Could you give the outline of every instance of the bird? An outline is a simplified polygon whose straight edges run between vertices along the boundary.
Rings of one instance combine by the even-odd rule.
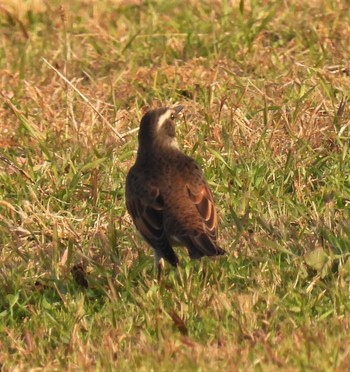
[[[212,193],[201,169],[195,161],[180,150],[176,137],[175,121],[184,107],[179,105],[174,107],[164,107],[148,111],[141,119],[138,136],[138,149],[135,163],[127,172],[125,191],[126,207],[137,230],[148,244],[154,250],[159,279],[164,260],[176,267],[179,261],[173,247],[178,245],[186,247],[191,259],[199,259],[204,256],[218,256],[227,253],[217,244],[218,232],[218,219]]]

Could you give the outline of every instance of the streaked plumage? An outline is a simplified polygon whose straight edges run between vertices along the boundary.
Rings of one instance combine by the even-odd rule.
[[[126,181],[126,203],[127,209],[137,229],[146,241],[155,251],[157,261],[163,258],[175,267],[178,263],[178,259],[172,247],[174,245],[181,245],[186,247],[191,258],[199,258],[203,256],[212,256],[221,255],[225,253],[217,244],[217,235],[218,221],[211,191],[205,179],[201,170],[194,160],[181,152],[177,145],[174,120],[182,109],[182,105],[174,108],[161,108],[147,112],[142,118],[138,137],[139,145],[136,162],[130,169]]]

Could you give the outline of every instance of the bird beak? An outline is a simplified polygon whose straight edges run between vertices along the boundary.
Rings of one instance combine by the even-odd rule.
[[[183,109],[185,107],[180,105],[175,107],[174,108],[176,115],[178,115]]]

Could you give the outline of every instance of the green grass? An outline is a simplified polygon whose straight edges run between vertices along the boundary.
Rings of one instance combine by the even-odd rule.
[[[179,1],[69,2],[24,2],[12,0],[0,7],[0,364],[4,370],[37,368],[47,370],[281,370],[348,370],[350,363],[350,297],[350,221],[349,90],[349,3],[345,1],[239,1]],[[184,116],[177,124],[180,146],[201,164],[215,196],[220,219],[220,244],[229,254],[217,260],[190,261],[182,250],[179,270],[166,266],[162,283],[157,283],[151,250],[137,236],[124,206],[124,178],[136,155],[138,122],[147,108],[179,102],[185,106]],[[82,265],[81,275],[88,280],[88,289],[80,285],[76,265]],[[76,91],[45,62],[44,58],[75,87]],[[114,131],[124,136],[122,141]]]

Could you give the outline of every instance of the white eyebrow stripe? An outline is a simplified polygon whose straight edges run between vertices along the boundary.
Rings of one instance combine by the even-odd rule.
[[[158,127],[157,129],[159,130],[166,120],[169,119],[172,113],[172,111],[170,110],[168,110],[160,116],[158,120]]]

